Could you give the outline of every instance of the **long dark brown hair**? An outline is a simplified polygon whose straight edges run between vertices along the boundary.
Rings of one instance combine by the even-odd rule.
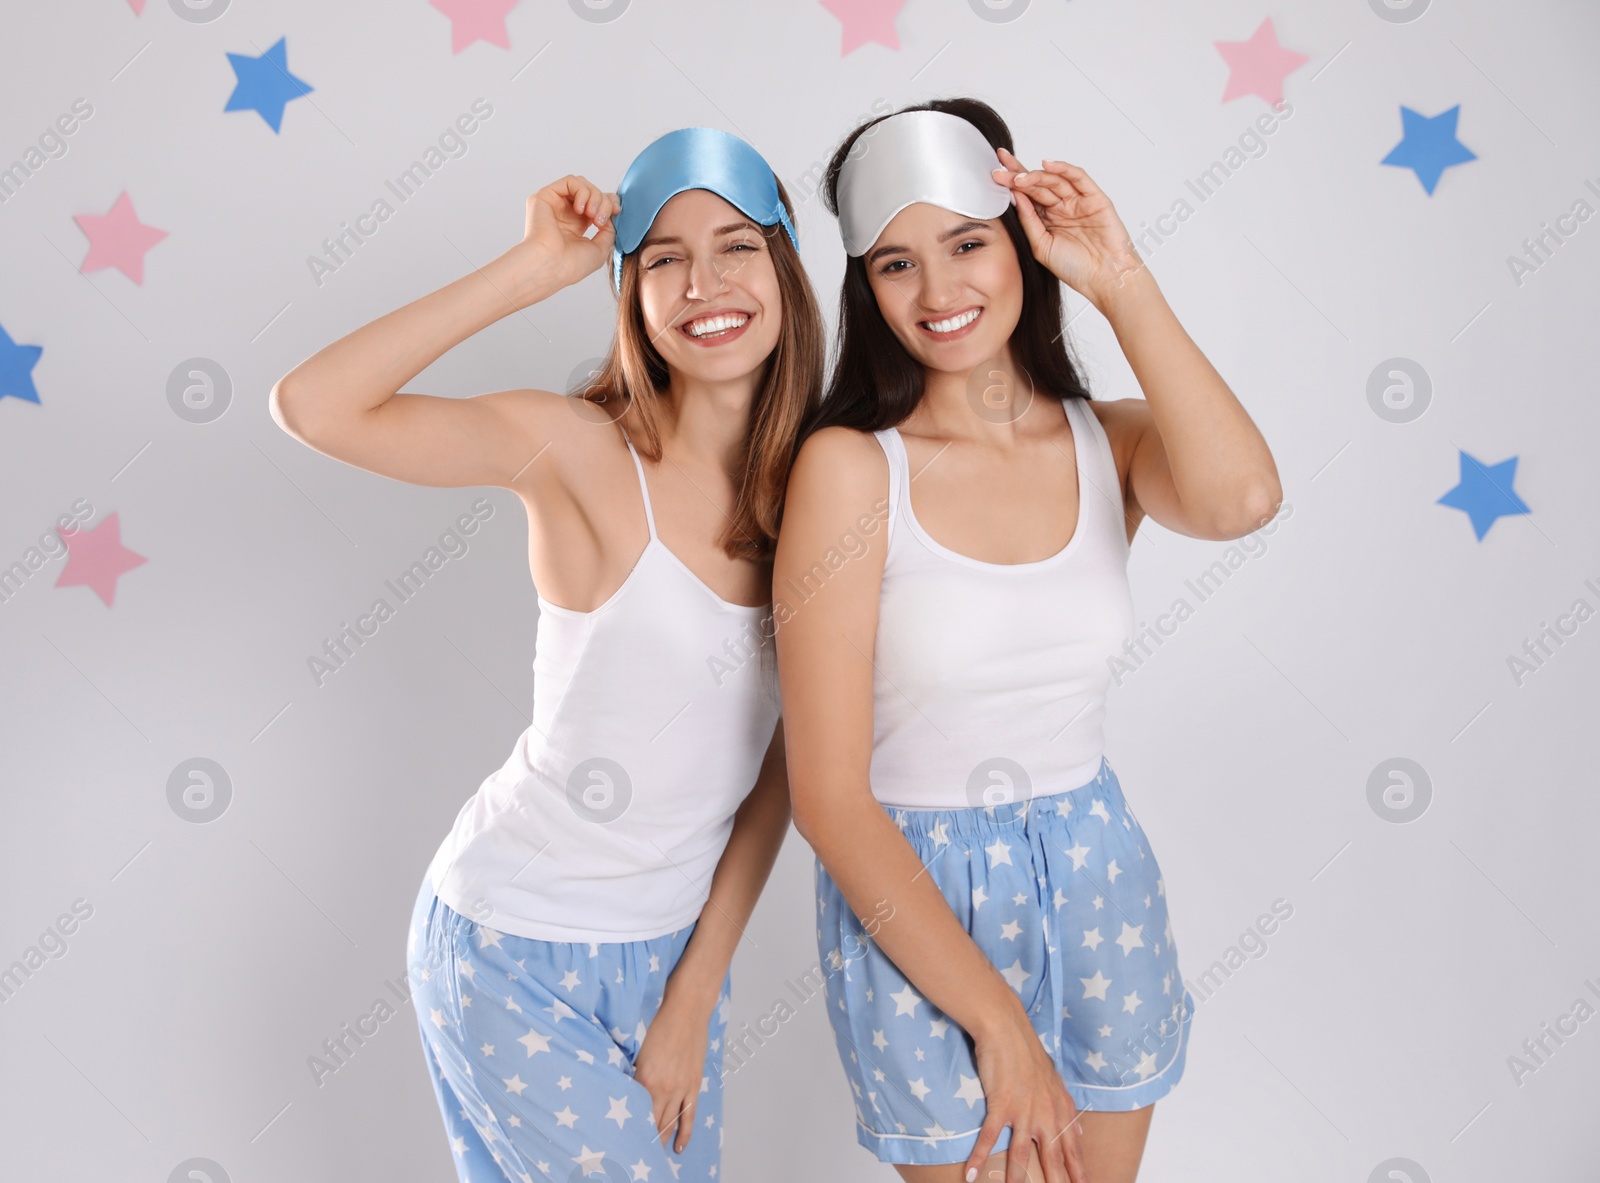
[[[924,366],[908,353],[885,321],[871,287],[864,255],[848,257],[839,303],[839,337],[835,362],[824,399],[805,424],[801,438],[825,426],[844,426],[871,432],[902,423],[924,394]],[[1014,359],[1038,392],[1057,398],[1092,397],[1068,353],[1062,316],[1060,281],[1034,256],[1013,204],[1000,217],[1018,256],[1023,282],[1022,312],[1009,342]],[[1007,124],[994,109],[980,100],[964,97],[932,100],[901,111],[936,110],[961,117],[977,127],[993,147],[1011,150],[1014,142]],[[840,172],[857,141],[892,112],[859,125],[843,141],[829,163],[822,185],[824,201],[830,213],[838,214],[837,192]]]
[[[772,257],[782,303],[779,336],[750,409],[745,438],[745,464],[730,521],[717,540],[730,558],[771,562],[784,492],[802,426],[819,405],[826,352],[826,332],[817,299],[795,247],[781,224],[755,227],[762,233]],[[667,364],[651,341],[641,308],[638,251],[623,256],[617,330],[609,353],[579,396],[608,408],[605,413],[615,419],[631,404],[643,438],[635,442],[643,454],[658,463],[662,456],[659,427],[670,376]],[[777,183],[778,194],[793,221],[795,210],[781,181]]]

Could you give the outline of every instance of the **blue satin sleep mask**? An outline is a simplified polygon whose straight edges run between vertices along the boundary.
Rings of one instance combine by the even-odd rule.
[[[620,292],[623,255],[637,249],[664,204],[676,194],[691,189],[704,189],[717,194],[763,227],[781,223],[795,246],[799,247],[797,233],[780,198],[774,173],[763,157],[743,139],[715,128],[693,127],[666,133],[648,146],[632,161],[616,191],[622,209],[614,216],[613,280]]]

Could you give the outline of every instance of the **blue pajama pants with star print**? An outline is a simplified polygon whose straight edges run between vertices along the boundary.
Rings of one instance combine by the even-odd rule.
[[[1183,1071],[1193,1001],[1180,974],[1160,870],[1142,829],[1128,808],[1115,774],[1103,758],[1096,778],[1074,789],[1013,804],[943,810],[886,808],[977,945],[1012,985],[1080,1111],[1126,1111],[1150,1105],[1174,1087]],[[986,1112],[969,1036],[922,996],[874,942],[819,861],[816,866],[819,952],[836,1044],[852,1091],[859,1142],[884,1162],[910,1164],[960,1163],[970,1154]],[[994,1149],[1010,1145],[1006,1129]]]
[[[634,1060],[694,926],[648,940],[611,943],[546,942],[498,932],[465,918],[441,901],[426,878],[414,904],[408,943],[408,977],[421,1031],[423,1048],[461,1183],[579,1183],[583,1180],[656,1183],[707,1183],[719,1175],[722,1134],[722,1038],[729,1008],[730,972],[708,1029],[708,1048],[690,1141],[681,1155],[659,1142],[653,1127],[650,1093],[633,1076]]]

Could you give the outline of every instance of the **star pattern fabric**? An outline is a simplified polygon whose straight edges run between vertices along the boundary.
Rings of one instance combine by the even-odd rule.
[[[426,878],[414,906],[408,943],[408,974],[426,1060],[461,1183],[580,1183],[585,1179],[655,1183],[710,1183],[720,1177],[723,1038],[730,1006],[731,971],[713,1013],[692,1133],[682,1155],[660,1144],[653,1129],[651,1095],[633,1076],[635,1058],[661,1002],[665,985],[695,927],[650,939],[619,943],[545,942],[499,932],[469,920],[439,900]]]
[[[1180,974],[1161,871],[1108,761],[1102,760],[1097,777],[1074,790],[1012,805],[946,810],[886,808],[961,922],[1018,996],[1081,1110],[1126,1111],[1149,1105],[1173,1089],[1183,1073],[1193,1002]],[[857,1140],[885,1162],[928,1165],[963,1161],[970,1152],[987,1111],[969,1036],[927,1000],[874,943],[820,862],[816,866],[819,953],[826,976],[827,1007],[857,1116]],[[1009,1131],[1002,1131],[995,1151],[1009,1145]]]

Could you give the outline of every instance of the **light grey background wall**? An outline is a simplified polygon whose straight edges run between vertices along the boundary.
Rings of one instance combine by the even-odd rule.
[[[614,187],[630,157],[664,130],[709,123],[751,139],[797,196],[804,256],[831,316],[843,264],[835,226],[811,192],[821,164],[858,117],[935,95],[977,94],[1011,120],[1022,159],[1067,158],[1089,169],[1135,232],[1172,306],[1261,426],[1277,457],[1288,505],[1270,530],[1231,549],[1143,526],[1130,564],[1139,615],[1160,642],[1114,688],[1107,749],[1163,864],[1183,968],[1199,1002],[1185,1081],[1158,1106],[1144,1179],[1341,1181],[1593,1178],[1600,1060],[1600,952],[1594,880],[1600,586],[1595,381],[1600,192],[1599,9],[1575,0],[1502,5],[1393,0],[1185,5],[1137,0],[878,0],[848,9],[854,30],[879,6],[889,35],[850,48],[835,3],[524,0],[506,15],[507,47],[480,40],[452,52],[450,20],[429,4],[76,0],[10,10],[0,51],[2,165],[0,322],[0,562],[12,568],[0,609],[3,767],[0,1160],[5,1178],[169,1180],[204,1158],[210,1180],[447,1180],[452,1170],[403,985],[405,923],[422,870],[457,810],[529,721],[534,606],[521,507],[506,491],[410,488],[342,465],[294,443],[267,416],[271,382],[319,346],[495,257],[518,239],[526,194],[570,171]],[[732,1080],[723,1175],[732,1181],[892,1178],[859,1147],[824,1014],[802,1005]],[[567,381],[609,342],[614,303],[599,274],[457,347],[410,386],[446,396]],[[810,852],[792,835],[735,965],[734,1025],[757,1022],[814,962]],[[1224,96],[1230,68],[1214,42],[1248,40],[1269,16],[1281,45],[1308,58],[1283,81],[1293,115],[1252,139],[1264,98]],[[1447,169],[1430,195],[1413,170],[1379,163],[1402,139],[1402,106],[1431,118],[1459,105],[1457,137],[1477,158]],[[255,110],[224,111],[237,82],[227,54],[261,57],[283,37],[288,71],[314,88],[287,103],[278,132]],[[1438,502],[1460,481],[1462,452],[1492,467],[1515,457],[1514,489],[1530,512],[1498,517],[1480,540],[1466,512]],[[138,277],[97,266],[77,215],[107,215],[125,192],[140,222],[162,230]],[[1099,398],[1140,393],[1105,322],[1071,293],[1072,338]],[[379,596],[396,612],[344,667],[318,681],[307,660]],[[488,517],[411,600],[385,589],[476,504]],[[309,1061],[381,999],[398,1012],[320,1082]],[[386,196],[393,214],[320,279],[308,259]],[[404,203],[386,186],[445,137],[436,168]],[[78,520],[73,563],[40,545],[63,516]],[[481,99],[493,110],[457,141],[444,134]],[[1548,625],[1562,643],[1535,664],[1524,649]],[[1524,240],[1564,227],[1519,275]],[[1219,160],[1226,166],[1205,201],[1190,186]],[[201,759],[217,792],[182,792]]]

